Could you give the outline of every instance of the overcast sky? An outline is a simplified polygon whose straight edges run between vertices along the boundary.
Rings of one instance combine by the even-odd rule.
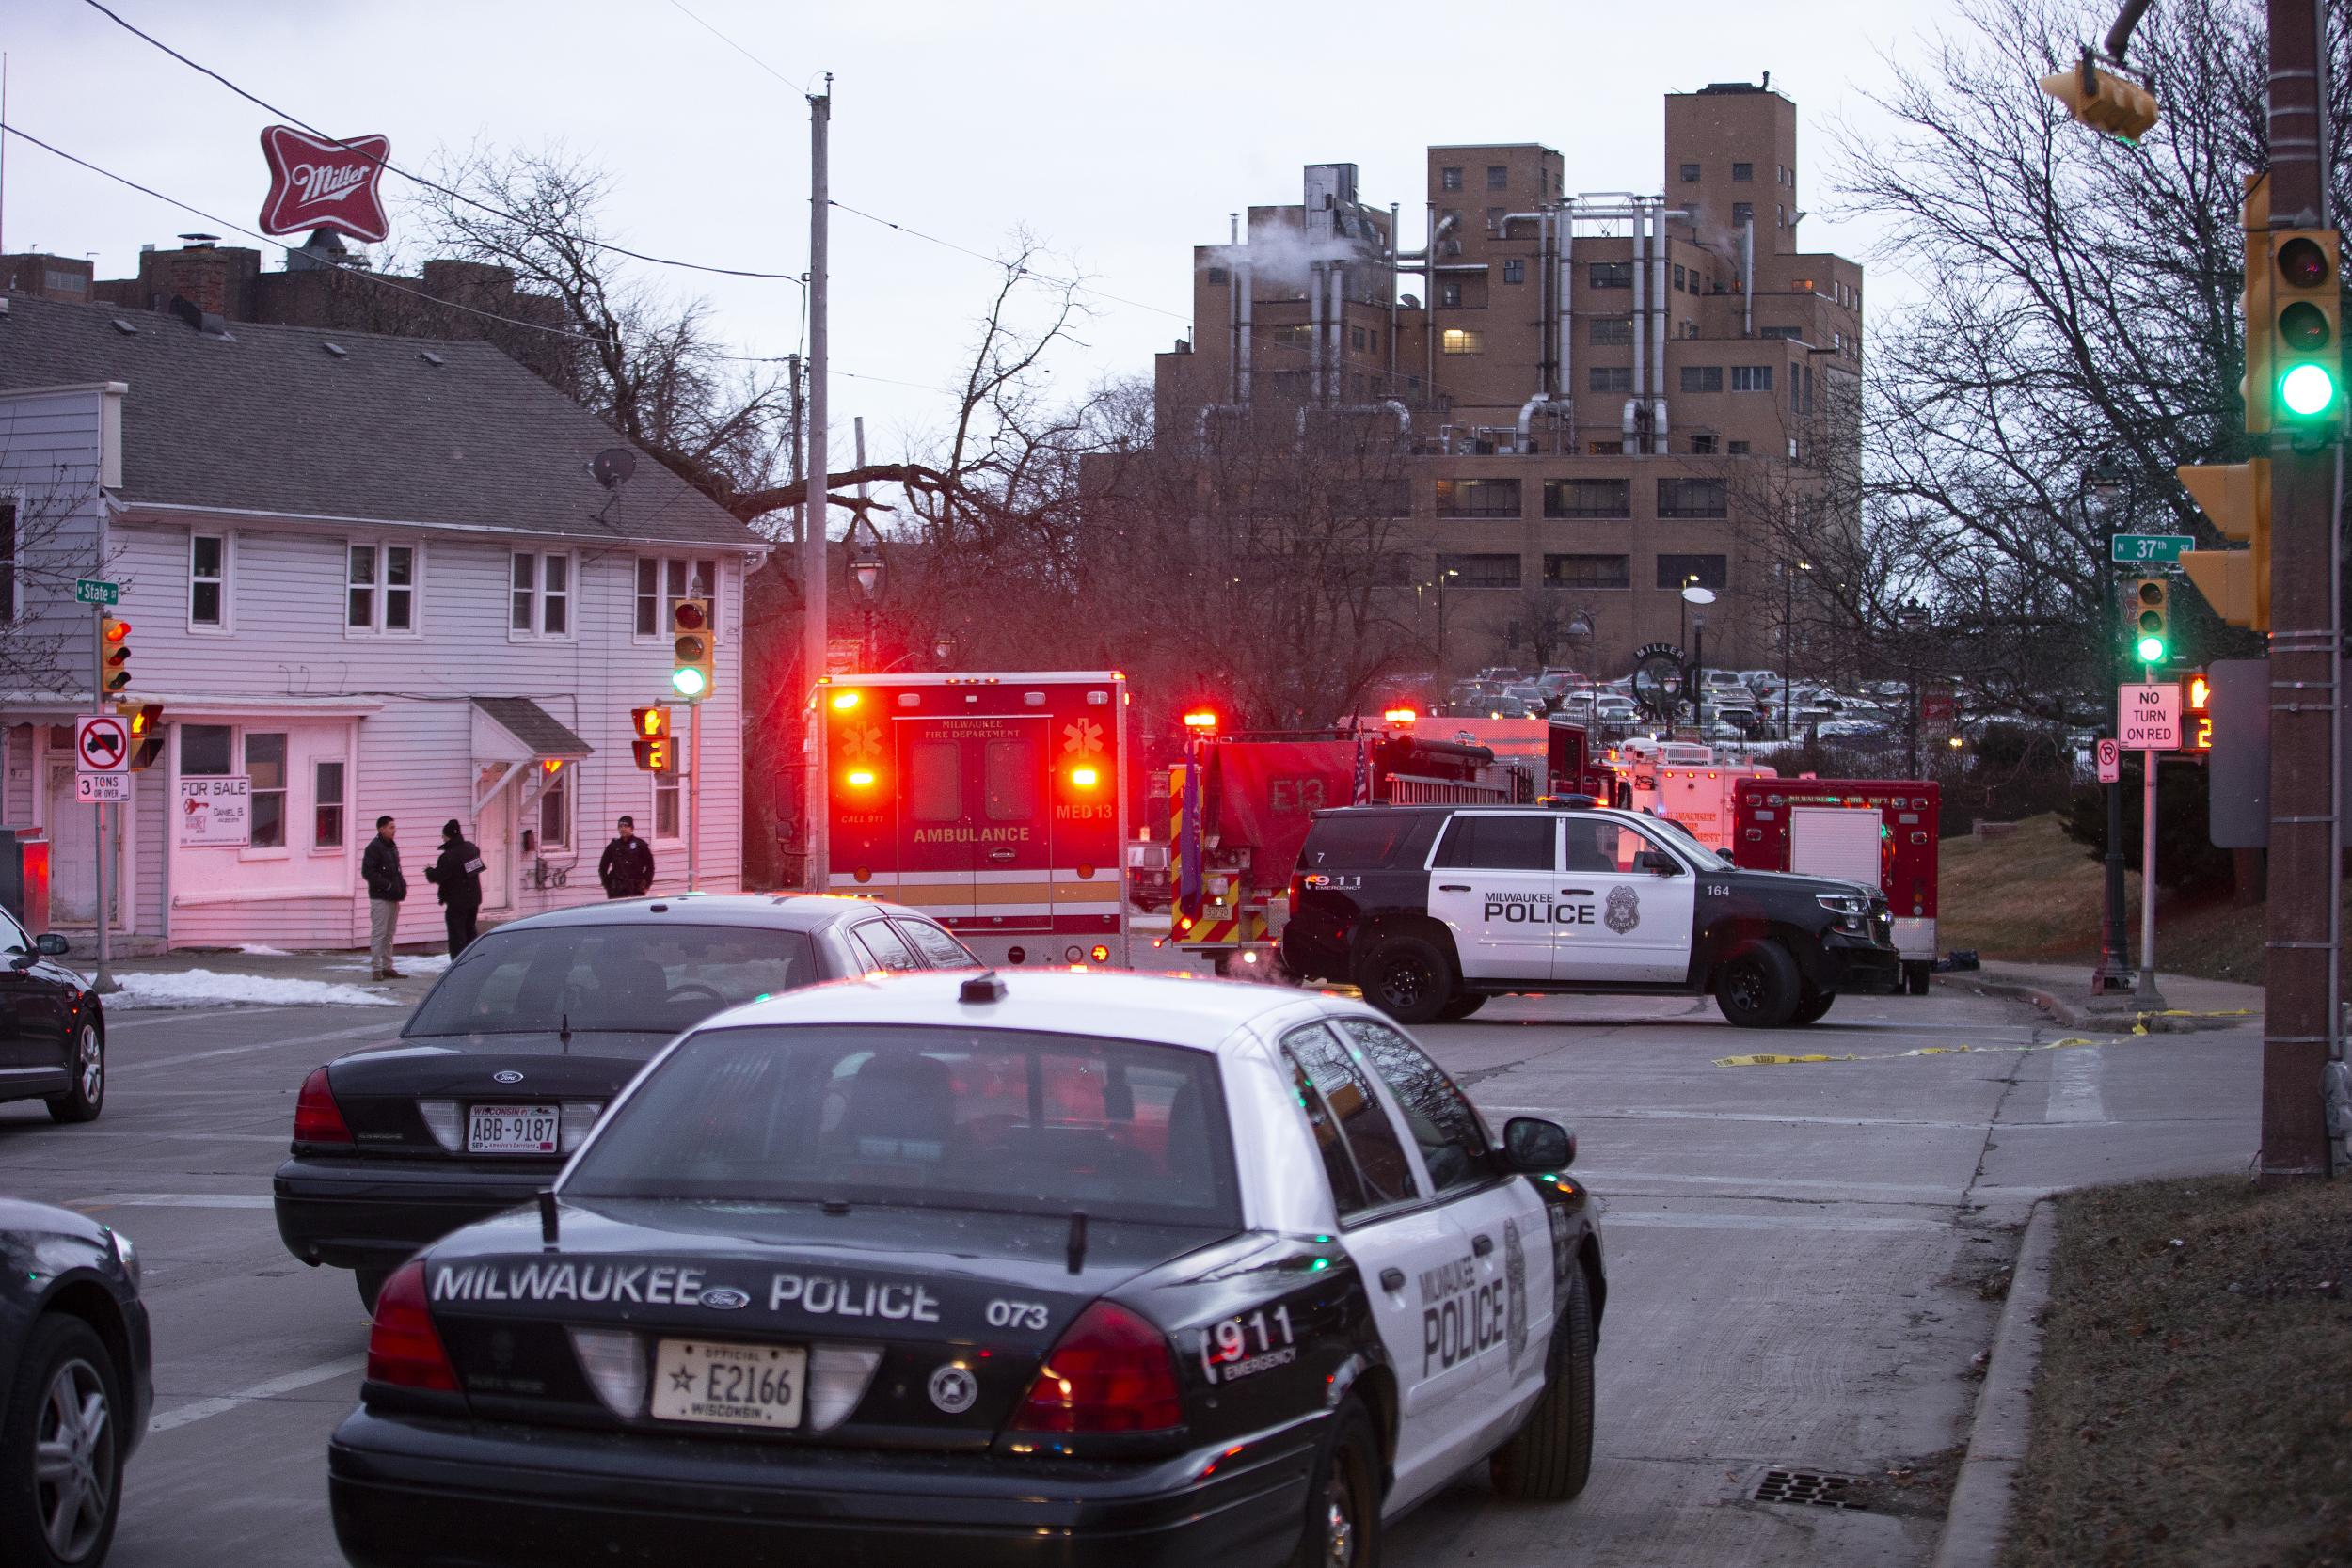
[[[1829,220],[1830,124],[1885,81],[1884,54],[1912,57],[1945,8],[1915,0],[1859,5],[1783,0],[1685,0],[1672,6],[1556,3],[1486,13],[1441,5],[940,3],[776,4],[747,1],[634,0],[405,0],[397,6],[315,0],[110,0],[120,15],[261,97],[337,135],[389,135],[394,163],[422,168],[439,147],[562,145],[610,169],[614,236],[639,248],[712,264],[800,273],[808,260],[808,88],[834,71],[834,198],[985,254],[1022,224],[1096,279],[1098,313],[1052,372],[1074,394],[1101,377],[1149,372],[1152,354],[1186,336],[1190,246],[1223,241],[1232,210],[1298,200],[1302,164],[1355,161],[1366,201],[1405,203],[1406,244],[1419,244],[1423,148],[1439,142],[1540,141],[1565,153],[1568,189],[1660,188],[1663,93],[1770,72],[1799,107],[1805,246],[1863,254],[1871,236]],[[9,122],[86,159],[250,229],[266,187],[258,133],[276,119],[120,28],[83,0],[6,0]],[[835,210],[832,259],[834,440],[863,413],[873,455],[895,458],[938,425],[993,278],[981,261]],[[130,275],[140,245],[215,227],[10,139],[6,165],[5,248],[94,254],[101,277]],[[665,287],[707,296],[723,333],[745,354],[787,354],[799,345],[803,299],[797,286],[647,269]],[[405,182],[386,179],[396,219]]]

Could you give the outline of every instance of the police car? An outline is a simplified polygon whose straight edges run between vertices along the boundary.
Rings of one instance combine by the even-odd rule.
[[[1408,1024],[1470,1016],[1490,995],[1507,991],[1712,994],[1731,1023],[1761,1029],[1818,1022],[1841,990],[1891,990],[1900,979],[1888,904],[1879,889],[1839,880],[1738,868],[1663,819],[1590,806],[1580,797],[1576,805],[1511,807],[1428,805],[1344,808],[1318,813],[1301,849],[1280,955],[1287,969],[1303,978],[1356,983],[1374,1006]]]
[[[458,1230],[392,1274],[376,1304],[361,1405],[335,1433],[329,1450],[331,1513],[343,1552],[360,1566],[598,1562],[1369,1565],[1383,1524],[1483,1459],[1505,1495],[1561,1500],[1581,1491],[1591,1461],[1594,1342],[1607,1296],[1597,1223],[1561,1126],[1515,1117],[1497,1139],[1448,1076],[1388,1019],[1344,998],[1171,976],[1036,973],[898,975],[820,987],[721,1014],[684,1036],[635,1080],[537,1206]]]

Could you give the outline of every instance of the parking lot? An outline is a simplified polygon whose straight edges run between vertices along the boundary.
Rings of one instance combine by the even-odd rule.
[[[1772,1036],[1732,1031],[1703,999],[1502,998],[1471,1021],[1417,1032],[1490,1113],[1556,1116],[1581,1136],[1575,1172],[1604,1198],[1613,1294],[1601,1337],[1597,1453],[1590,1490],[1565,1507],[1503,1504],[1472,1474],[1391,1530],[1393,1563],[1924,1564],[1933,1547],[1948,1451],[1963,1442],[2003,1268],[2031,1200],[2060,1185],[2237,1168],[2253,1148],[2259,1028],[2074,1042],[2021,1006],[1939,988],[1930,998],[1845,998],[1820,1027]],[[398,1027],[394,1009],[257,1007],[123,1013],[116,1022],[112,1098],[98,1124],[56,1127],[35,1105],[0,1107],[0,1182],[12,1192],[102,1213],[140,1245],[157,1341],[157,1430],[132,1464],[115,1564],[257,1567],[338,1561],[325,1513],[324,1442],[356,1396],[367,1328],[348,1275],[299,1266],[278,1245],[267,1180],[283,1149],[295,1089],[307,1069]],[[1860,1511],[1752,1500],[1772,1467],[1814,1468],[1873,1481]],[[1804,1051],[1863,1060],[1719,1068],[1729,1055]]]

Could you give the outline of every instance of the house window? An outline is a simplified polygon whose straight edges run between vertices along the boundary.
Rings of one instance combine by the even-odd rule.
[[[225,776],[230,774],[233,734],[231,726],[181,723],[176,726],[180,747],[180,773],[193,776]]]
[[[1366,329],[1360,326],[1352,326],[1350,330],[1351,345],[1356,351],[1362,352],[1367,348],[1367,338]]]
[[[510,635],[520,637],[564,638],[570,636],[569,614],[573,562],[569,553],[516,552],[512,558]]]
[[[1437,480],[1437,515],[1454,518],[1517,517],[1520,515],[1520,481],[1515,479]]]
[[[682,837],[681,793],[680,776],[675,773],[655,773],[654,778],[653,838],[657,841],[676,841]]]
[[[1698,586],[1720,592],[1727,587],[1727,557],[1721,554],[1661,554],[1656,559],[1657,587],[1663,589],[1678,589],[1688,586]]]
[[[1672,287],[1678,292],[1687,292],[1687,280],[1686,268],[1680,264],[1675,264],[1672,269]]]
[[[1735,391],[1772,391],[1773,366],[1732,366],[1731,388]]]
[[[1447,166],[1440,169],[1440,189],[1448,192],[1463,190],[1463,168],[1458,166]]]
[[[1759,337],[1766,339],[1784,340],[1798,340],[1801,336],[1801,328],[1795,326],[1780,325],[1769,325],[1759,328]]]
[[[1713,454],[1716,451],[1716,438],[1713,435],[1699,434],[1691,437],[1691,453],[1703,455]]]
[[[1623,518],[1630,516],[1630,482],[1627,479],[1556,479],[1545,481],[1544,515],[1549,518]]]
[[[1733,222],[1735,227],[1753,225],[1753,203],[1733,203]]]
[[[1624,443],[1620,440],[1593,440],[1588,443],[1588,455],[1599,456],[1610,455],[1622,455]]]
[[[191,535],[189,619],[192,626],[218,628],[225,626],[227,551],[227,541],[225,535]]]
[[[13,623],[17,617],[17,574],[19,550],[18,529],[18,502],[13,498],[0,499],[0,623]]]
[[[345,843],[344,764],[342,760],[328,761],[321,760],[314,765],[314,816],[313,847],[319,848],[341,848]]]
[[[1684,163],[1679,166],[1679,177],[1682,183],[1698,182],[1701,177],[1701,165],[1694,163]]]
[[[700,597],[709,599],[711,626],[716,630],[720,616],[718,562],[709,557],[696,560],[641,558],[637,563],[635,636],[645,639],[662,637],[668,633],[672,606],[680,598]],[[687,592],[691,583],[696,591]]]
[[[1629,560],[1626,555],[1587,554],[1547,554],[1544,558],[1544,581],[1549,586],[1592,589],[1625,589],[1629,587]]]
[[[1525,278],[1525,262],[1523,259],[1506,259],[1503,263],[1502,274],[1502,281],[1507,285],[1524,284]]]
[[[1503,190],[1508,188],[1508,166],[1486,166],[1486,185],[1489,190]]]
[[[1743,162],[1735,162],[1732,166],[1731,179],[1736,182],[1747,182],[1753,181],[1753,164]]]
[[[1462,304],[1462,285],[1457,282],[1441,282],[1438,287],[1438,303],[1441,308],[1459,309]]]
[[[285,847],[287,735],[283,733],[247,733],[244,738],[245,770],[250,781],[250,847],[257,848]]]
[[[1684,366],[1679,370],[1680,388],[1685,393],[1721,392],[1724,385],[1723,366]]]
[[[1227,268],[1212,266],[1206,269],[1206,281],[1212,285],[1224,285],[1230,283],[1230,272]]]
[[[1518,554],[1487,554],[1438,555],[1436,560],[1438,577],[1446,586],[1457,589],[1517,589],[1521,583],[1521,561]]]
[[[1630,390],[1631,370],[1630,366],[1588,366],[1588,389],[1597,392],[1623,392]]]
[[[1632,261],[1592,262],[1588,268],[1588,286],[1593,289],[1630,289],[1632,285]]]
[[[1590,319],[1588,326],[1588,343],[1597,346],[1630,345],[1631,341],[1631,317],[1601,317]]]
[[[1483,352],[1483,335],[1475,331],[1449,327],[1442,332],[1440,345],[1442,354],[1453,356],[1475,355]]]
[[[567,850],[571,845],[571,792],[569,788],[572,768],[566,765],[550,774],[546,774],[538,801],[539,843],[543,853],[549,850]]]
[[[1719,479],[1661,479],[1658,481],[1657,515],[1661,518],[1722,518],[1727,516],[1726,483]]]
[[[1746,455],[1751,453],[1751,443],[1746,440],[1731,440],[1728,445],[1728,453],[1734,455]]]
[[[410,546],[352,545],[347,550],[347,633],[410,635],[416,630],[414,600],[417,577],[417,548]]]

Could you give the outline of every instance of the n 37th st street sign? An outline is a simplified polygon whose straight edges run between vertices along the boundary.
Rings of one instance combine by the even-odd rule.
[[[2170,751],[2182,748],[2182,692],[2178,683],[2134,683],[2119,687],[2116,737],[2123,750]]]
[[[2178,565],[2182,555],[2196,546],[2194,537],[2183,535],[2116,534],[2110,537],[2111,562],[2118,564],[2136,565]]]

